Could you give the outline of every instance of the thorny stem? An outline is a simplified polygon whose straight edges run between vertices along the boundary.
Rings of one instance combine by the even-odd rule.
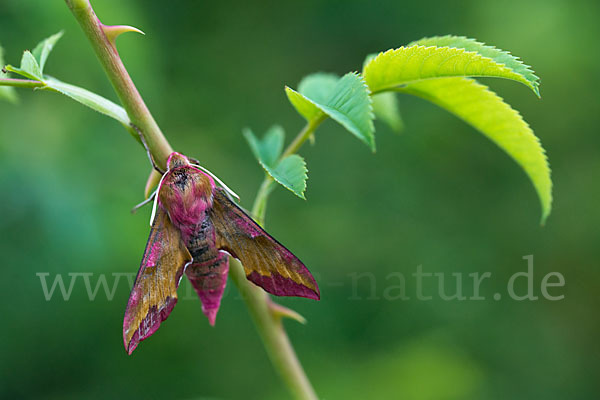
[[[79,24],[90,41],[99,60],[132,122],[142,133],[155,160],[163,170],[166,166],[166,160],[173,150],[161,131],[144,102],[122,62],[114,43],[107,37],[104,26],[96,16],[89,0],[65,0]]]
[[[149,111],[126,70],[113,43],[107,38],[103,25],[96,16],[88,0],[65,0],[93,47],[102,65],[133,124],[140,129],[155,160],[163,167],[172,149]],[[236,260],[232,258],[230,262],[230,275],[243,297],[272,362],[295,397],[300,400],[316,400],[317,397],[300,363],[285,331],[280,317],[273,312],[269,296],[260,288],[247,281],[242,265]],[[295,153],[310,136],[323,119],[319,119],[308,124],[286,150],[282,157]],[[265,178],[254,204],[254,210],[261,204],[266,205],[266,200],[270,191],[270,178]],[[259,222],[264,223],[264,207]]]

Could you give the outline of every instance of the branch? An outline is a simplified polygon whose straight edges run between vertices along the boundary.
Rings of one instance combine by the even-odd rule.
[[[173,151],[147,107],[123,64],[114,43],[113,29],[101,23],[95,14],[89,0],[65,0],[90,42],[99,60],[132,122],[142,133],[148,146],[156,161],[161,168],[166,168],[166,160]],[[108,31],[110,33],[111,41],[107,36]]]

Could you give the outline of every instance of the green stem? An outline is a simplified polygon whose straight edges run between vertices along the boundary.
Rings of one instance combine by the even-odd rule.
[[[235,259],[230,257],[230,265],[229,276],[237,287],[246,304],[272,363],[296,399],[301,400],[317,400],[317,396],[301,365],[283,326],[281,318],[275,316],[269,307],[270,301],[269,296],[264,290],[248,281],[243,266]]]
[[[140,129],[155,160],[163,168],[168,155],[173,151],[153,118],[127,72],[114,45],[107,37],[103,25],[96,16],[88,0],[65,0],[93,47],[102,65],[133,124]],[[247,280],[243,267],[237,260],[232,259],[230,265],[230,275],[243,297],[274,366],[297,399],[302,400],[316,400],[317,396],[302,368],[281,322],[281,318],[271,311],[271,300],[264,291]],[[323,119],[308,124],[284,152],[284,156],[294,153],[308,138]],[[264,210],[270,189],[270,183],[267,178],[262,185],[254,205],[255,210],[262,201],[263,209],[259,222],[264,223]]]
[[[161,168],[165,169],[167,158],[173,151],[147,107],[127,71],[113,42],[108,39],[105,33],[104,26],[96,16],[89,0],[65,0],[79,24],[90,41],[97,56],[132,122],[141,132],[144,137],[150,151],[153,155],[156,162]]]
[[[4,78],[0,80],[0,86],[8,86],[24,88],[38,88],[46,86],[44,83],[36,81],[25,79],[20,79]]]

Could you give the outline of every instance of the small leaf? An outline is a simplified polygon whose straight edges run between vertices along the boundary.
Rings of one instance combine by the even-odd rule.
[[[306,188],[307,172],[306,164],[303,158],[296,153],[285,158],[278,163],[275,168],[269,167],[262,162],[260,163],[263,167],[277,182],[285,187],[301,198],[305,199],[304,193]]]
[[[282,160],[278,161],[282,153],[285,134],[283,128],[277,125],[273,125],[267,132],[261,141],[257,138],[249,128],[244,130],[244,135],[248,142],[253,153],[267,174],[271,176],[274,180],[294,193],[305,200],[304,193],[306,188],[307,172],[306,165],[302,157],[298,155],[292,155],[288,156]]]
[[[335,89],[340,77],[335,74],[319,72],[304,77],[300,82],[298,86],[298,91],[299,93],[317,103],[326,103]]]
[[[539,97],[539,77],[536,76],[530,66],[526,65],[518,58],[507,52],[466,37],[447,35],[420,39],[420,40],[411,43],[410,45],[434,46],[443,47],[458,48],[477,53],[485,57],[491,58],[498,63],[502,64],[519,74],[529,82],[529,85]]]
[[[376,117],[387,124],[396,133],[403,131],[404,125],[399,109],[398,101],[396,93],[390,92],[383,92],[372,96],[373,106],[373,110]]]
[[[7,70],[33,80],[37,81],[41,81],[43,80],[41,72],[37,61],[30,51],[25,51],[23,54],[20,67],[18,68],[8,65],[4,68]]]
[[[46,61],[49,55],[56,43],[63,35],[63,31],[61,31],[43,40],[36,46],[32,52],[32,54],[36,60],[39,66],[40,73],[40,77],[42,76]]]
[[[331,85],[330,79],[325,77],[325,84],[318,90],[315,84],[317,77],[313,82],[304,84],[303,88],[307,94],[298,93],[286,86],[286,93],[290,101],[297,111],[310,122],[322,117],[326,114],[340,124],[357,137],[375,150],[373,118],[374,118],[371,99],[369,90],[360,75],[356,73],[349,73],[337,80],[335,86]],[[331,91],[327,97],[326,91],[328,87]],[[319,79],[324,79],[322,75]]]
[[[16,92],[13,87],[7,86],[0,86],[0,99],[4,99],[12,103],[16,103],[18,98],[17,97]],[[8,74],[1,71],[5,64],[4,55],[4,50],[0,45],[0,78],[7,78]]]
[[[286,86],[285,89],[286,95],[291,103],[298,113],[308,121],[314,121],[325,116],[325,114],[321,111],[317,105],[305,97],[301,94]]]
[[[106,115],[115,119],[125,126],[126,128],[131,129],[131,122],[125,110],[120,106],[105,98],[80,87],[65,83],[51,77],[47,76],[44,82],[48,85],[42,89],[47,90],[52,90],[63,94],[94,110]],[[134,131],[133,136],[137,137]]]
[[[281,155],[283,149],[283,145],[285,133],[282,127],[274,124],[266,133],[262,140],[257,139],[256,137],[250,129],[245,129],[243,133],[250,146],[253,153],[259,162],[261,162],[270,167],[274,166]]]
[[[410,84],[398,91],[415,95],[421,97],[434,103],[454,114],[477,129],[510,155],[524,170],[531,180],[536,190],[540,200],[542,209],[542,224],[546,220],[551,210],[552,196],[552,185],[549,166],[543,148],[531,129],[518,112],[513,109],[498,96],[485,86],[467,78],[446,78],[448,79],[426,80]]]
[[[367,64],[364,70],[364,76],[372,94],[401,87],[405,85],[433,78],[460,77],[494,77],[510,79],[523,83],[535,91],[535,87],[522,75],[513,71],[512,69],[489,58],[476,53],[457,48],[414,45],[391,50],[381,53]]]

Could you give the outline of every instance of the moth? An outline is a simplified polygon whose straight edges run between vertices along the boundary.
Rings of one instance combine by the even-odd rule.
[[[140,342],[153,334],[170,314],[177,301],[177,289],[183,274],[187,277],[201,300],[203,313],[207,316],[210,324],[214,325],[227,280],[229,254],[242,262],[248,280],[277,296],[297,296],[319,300],[320,294],[316,281],[303,263],[286,248],[266,232],[231,199],[229,189],[207,171],[182,154],[174,152],[168,158],[167,171],[163,174],[155,194],[150,234],[136,279],[127,304],[123,326],[123,337],[126,350],[130,355]]]

